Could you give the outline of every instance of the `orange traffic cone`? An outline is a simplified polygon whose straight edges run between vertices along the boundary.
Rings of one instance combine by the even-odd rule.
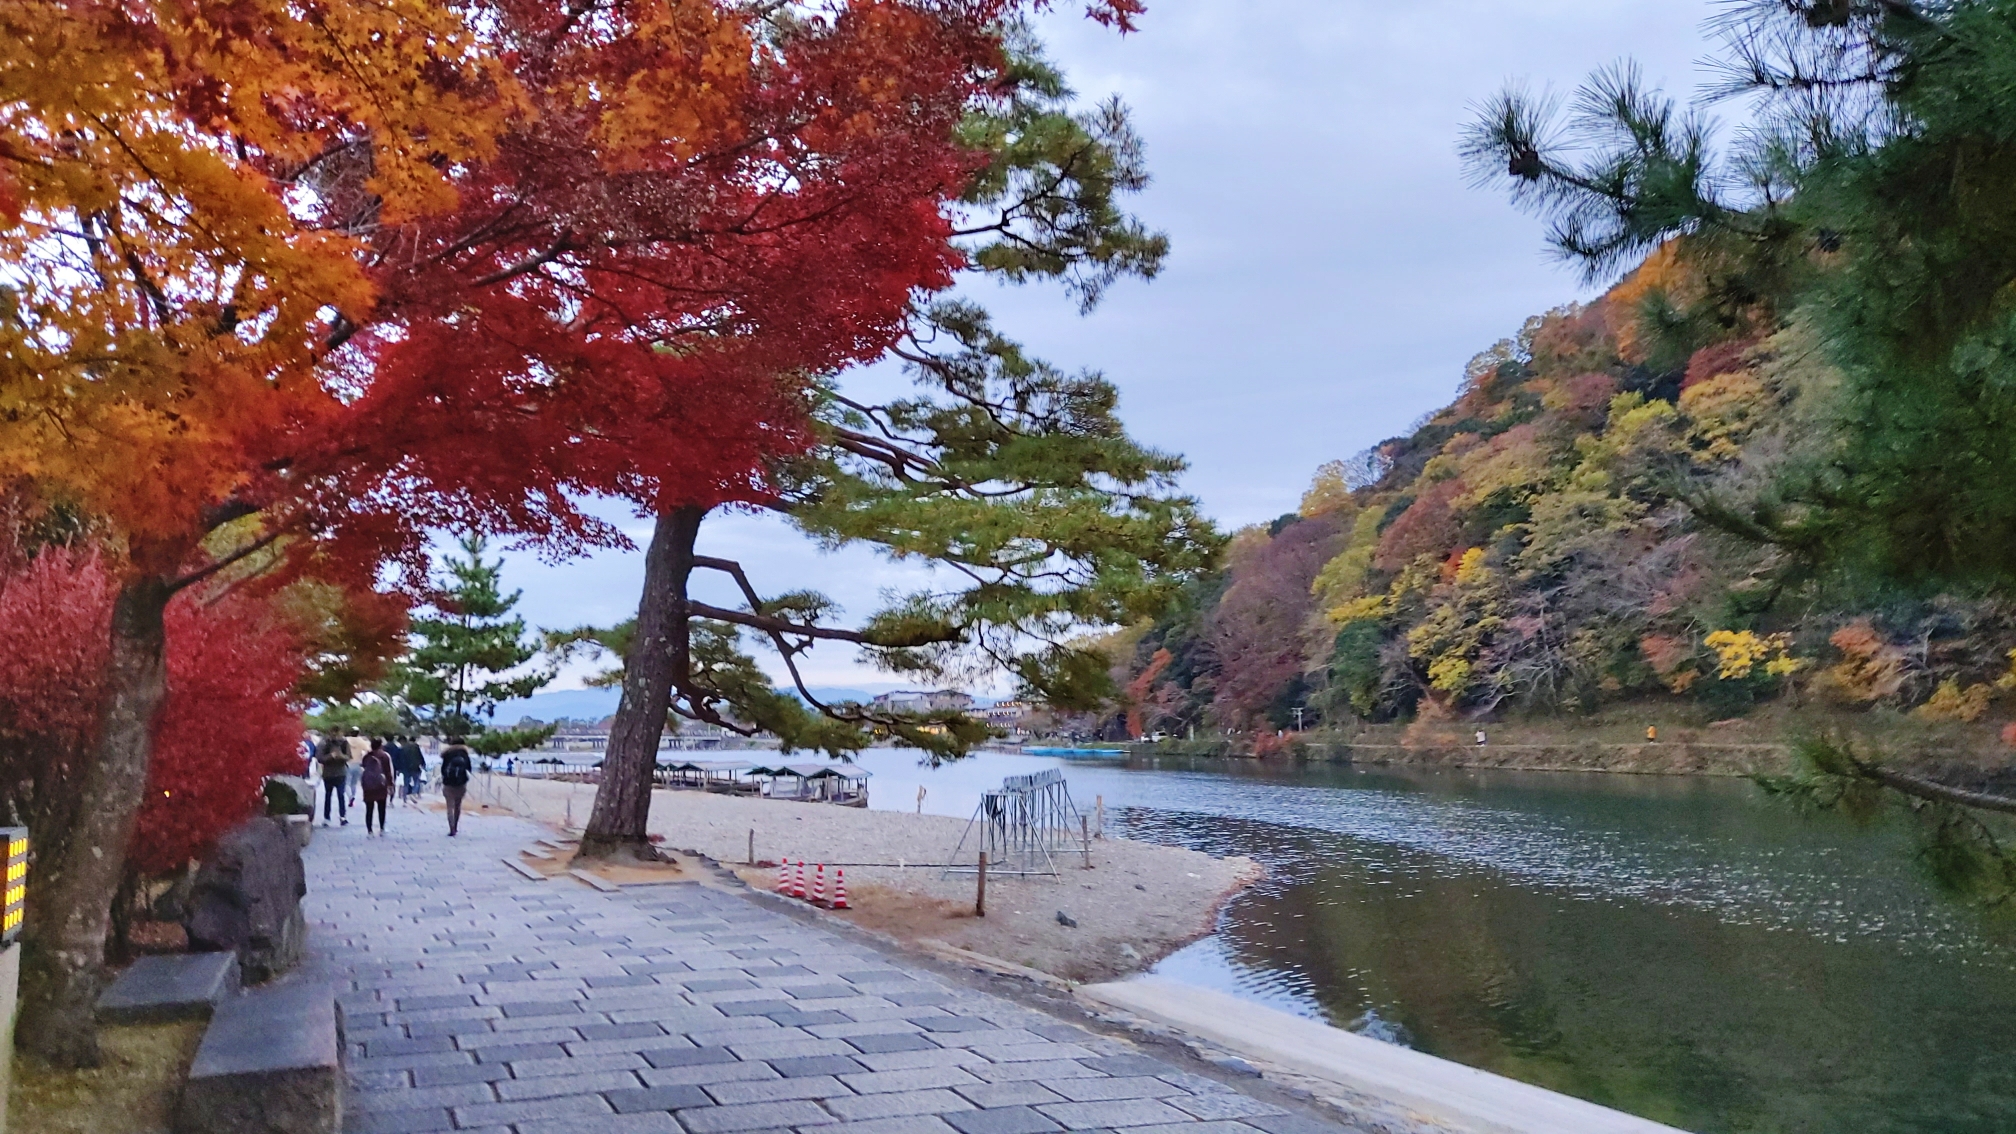
[[[811,898],[812,904],[823,906],[826,902],[826,884],[825,863],[817,864],[816,870],[815,883]]]
[[[845,910],[850,908],[844,881],[844,868],[836,868],[835,888],[830,908],[836,910]]]
[[[799,899],[806,898],[805,873],[805,861],[801,858],[797,863],[794,878],[793,887],[790,896]]]
[[[791,862],[787,857],[779,864],[776,888],[778,894],[788,896],[790,891],[790,880]]]

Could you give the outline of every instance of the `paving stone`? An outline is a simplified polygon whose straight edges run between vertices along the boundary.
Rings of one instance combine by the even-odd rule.
[[[576,1029],[586,1040],[607,1040],[646,1037],[665,1037],[667,1033],[654,1021],[641,1021],[636,1023],[614,1024],[593,1024],[580,1026]]]
[[[501,1044],[476,1048],[472,1051],[481,1062],[499,1064],[512,1062],[565,1057],[567,1051],[557,1043],[540,1044]]]
[[[366,1058],[426,1052],[439,1052],[456,1050],[456,1044],[451,1036],[430,1036],[421,1038],[407,1038],[375,1040],[367,1041],[364,1046]]]
[[[802,1099],[694,1109],[680,1112],[681,1122],[691,1134],[725,1134],[776,1127],[797,1127],[832,1124],[839,1121],[816,1103]]]
[[[578,1014],[586,1010],[580,1002],[569,1000],[535,1001],[503,1004],[499,1005],[505,1017],[511,1019],[529,1017]]]
[[[714,1100],[697,1086],[685,1085],[673,1085],[647,1088],[609,1090],[605,1096],[618,1112],[625,1113],[652,1111],[666,1111],[714,1105]]]
[[[1084,1066],[1081,1061],[1036,1061],[975,1067],[974,1072],[981,1079],[991,1082],[1002,1082],[1022,1080],[1048,1082],[1070,1078],[1095,1078],[1104,1077],[1101,1072]]]
[[[1027,1106],[1007,1106],[998,1108],[947,1114],[944,1120],[963,1134],[1041,1134],[1062,1129],[1059,1124]]]
[[[711,978],[673,981],[692,992],[713,992],[737,990],[755,989],[759,987],[755,981],[747,978]]]
[[[765,1063],[758,1061],[706,1065],[644,1070],[638,1073],[647,1085],[702,1085],[743,1080],[769,1080],[782,1078]]]
[[[1155,1098],[1188,1094],[1183,1089],[1152,1076],[1129,1076],[1094,1079],[1061,1079],[1054,1082],[1052,1089],[1071,1101],[1099,1101],[1138,1098]]]
[[[1149,1125],[1128,1128],[1124,1134],[1254,1134],[1254,1128],[1234,1121],[1205,1121],[1180,1124]]]
[[[1087,1058],[1082,1061],[1085,1065],[1101,1072],[1115,1076],[1162,1075],[1177,1070],[1174,1066],[1163,1061],[1143,1056],[1123,1055]]]
[[[1359,1128],[1323,1121],[1302,1114],[1284,1113],[1279,1115],[1254,1117],[1245,1120],[1245,1124],[1271,1134],[1361,1134]]]
[[[489,1082],[509,1078],[508,1065],[479,1063],[438,1067],[416,1068],[410,1072],[414,1085],[420,1087],[440,1086],[458,1083]]]
[[[869,1053],[913,1051],[937,1049],[938,1045],[922,1035],[915,1032],[870,1033],[869,1034],[844,1037],[848,1043],[861,1052]]]
[[[724,1015],[732,1017],[747,1016],[768,1016],[773,1013],[793,1011],[791,1004],[786,1000],[765,998],[724,1002],[716,1002],[713,1006]]]
[[[526,1079],[513,1079],[495,1084],[498,1097],[504,1101],[511,1101],[579,1094],[598,1094],[620,1090],[637,1089],[641,1082],[634,1073],[626,1071],[605,1071],[580,1074],[552,1075]]]
[[[454,1129],[456,1124],[446,1108],[412,1108],[374,1113],[352,1112],[345,1115],[343,1127],[345,1134],[423,1134]]]
[[[649,1050],[642,1053],[645,1059],[654,1067],[661,1068],[734,1063],[738,1061],[734,1053],[723,1047],[689,1047],[685,1048],[657,1049]]]
[[[854,1022],[851,1018],[841,1012],[832,1010],[807,1011],[794,1008],[765,1014],[779,1025],[787,1027],[801,1027]]]
[[[648,1065],[640,1054],[624,1052],[587,1056],[562,1056],[558,1058],[523,1060],[514,1060],[510,1064],[514,1078],[521,1079],[605,1071],[640,1069]]]
[[[840,1076],[841,1081],[858,1093],[866,1094],[894,1091],[906,1091],[966,1085],[979,1081],[959,1067],[928,1067],[915,1069]]]
[[[1033,1082],[1021,1081],[1017,1082],[983,1083],[955,1088],[958,1093],[982,1107],[993,1108],[1041,1103],[1066,1101],[1062,1096],[1043,1084]]]
[[[910,1092],[894,1092],[861,1096],[828,1097],[824,1103],[830,1111],[849,1122],[921,1114],[936,1114],[973,1109],[973,1103],[943,1088]]]
[[[852,986],[843,984],[824,984],[804,986],[782,986],[782,991],[796,1000],[805,1000],[851,998],[862,996],[861,990]]]
[[[542,1099],[482,1104],[452,1108],[458,1125],[505,1124],[520,1124],[540,1119],[577,1117],[589,1115],[607,1115],[614,1111],[599,1095],[577,1095]]]
[[[805,1036],[796,1038],[766,1038],[729,1044],[730,1049],[743,1059],[767,1060],[772,1058],[846,1054],[854,1050],[842,1040]]]
[[[853,1093],[832,1076],[808,1076],[799,1078],[753,1081],[740,1081],[708,1084],[704,1090],[718,1102],[724,1104],[734,1104],[783,1099],[825,1099]]]
[[[918,1022],[924,1030],[934,1033],[951,1033],[1000,1030],[998,1026],[989,1021],[975,1017],[965,1016],[926,1017]]]
[[[882,1053],[863,1053],[855,1058],[873,1071],[893,1071],[929,1067],[964,1066],[989,1066],[991,1061],[982,1055],[968,1049],[933,1049],[935,1050]]]
[[[445,1108],[465,1104],[495,1101],[496,1096],[488,1082],[470,1082],[421,1088],[413,1087],[392,1091],[360,1091],[353,1098],[357,1109],[364,1112],[379,1113],[416,1108]]]
[[[766,1061],[786,1077],[829,1075],[863,1072],[869,1069],[850,1057],[842,1055],[818,1055],[814,1056],[773,1058]]]
[[[843,1131],[847,1134],[956,1134],[955,1130],[938,1117],[929,1115],[895,1117],[848,1123],[838,1129],[837,1134]]]
[[[1044,1104],[1035,1109],[1070,1129],[1086,1129],[1096,1127],[1117,1127],[1184,1122],[1190,1117],[1158,1100],[1134,1099],[1109,1101]]]
[[[1238,1093],[1226,1092],[1204,1095],[1186,1095],[1167,1097],[1165,1101],[1193,1116],[1206,1120],[1239,1119],[1286,1114],[1285,1109]]]
[[[683,1134],[682,1129],[670,1114],[660,1112],[596,1117],[591,1119],[580,1119],[519,1123],[516,1128],[518,1134]]]

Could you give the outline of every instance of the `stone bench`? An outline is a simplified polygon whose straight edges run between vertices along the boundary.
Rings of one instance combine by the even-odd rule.
[[[219,1000],[191,1069],[177,1113],[176,1134],[337,1134],[342,1128],[342,1024],[332,985],[302,978],[280,981]]]
[[[119,975],[100,997],[95,1008],[99,1021],[109,1024],[147,1024],[210,1019],[216,1003],[237,993],[240,986],[239,962],[235,952],[202,953],[141,957]]]

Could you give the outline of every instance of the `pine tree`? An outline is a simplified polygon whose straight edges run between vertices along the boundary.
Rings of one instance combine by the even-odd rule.
[[[411,630],[416,645],[389,677],[384,690],[399,701],[403,716],[428,735],[468,735],[473,746],[488,754],[513,751],[542,741],[553,729],[497,730],[489,723],[500,701],[527,697],[552,681],[556,671],[549,667],[518,673],[540,653],[536,639],[528,637],[525,619],[511,614],[523,592],[501,590],[501,559],[485,560],[486,539],[471,533],[457,542],[465,558],[444,556],[447,577],[432,602],[434,614],[413,619]]]

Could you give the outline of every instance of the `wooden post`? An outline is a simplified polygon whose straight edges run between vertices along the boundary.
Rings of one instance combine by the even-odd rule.
[[[755,833],[754,829],[750,829],[748,833],[748,841],[747,864],[752,866],[755,864],[754,847],[754,837]]]
[[[1097,818],[1097,828],[1098,838],[1104,839],[1104,815],[1103,794],[1095,796],[1095,807]]]
[[[1090,856],[1090,834],[1089,819],[1081,814],[1081,840],[1084,859],[1084,868],[1088,870],[1092,869],[1092,864]]]
[[[985,917],[985,897],[988,860],[986,851],[981,851],[978,857],[978,865],[975,911],[975,917]]]

